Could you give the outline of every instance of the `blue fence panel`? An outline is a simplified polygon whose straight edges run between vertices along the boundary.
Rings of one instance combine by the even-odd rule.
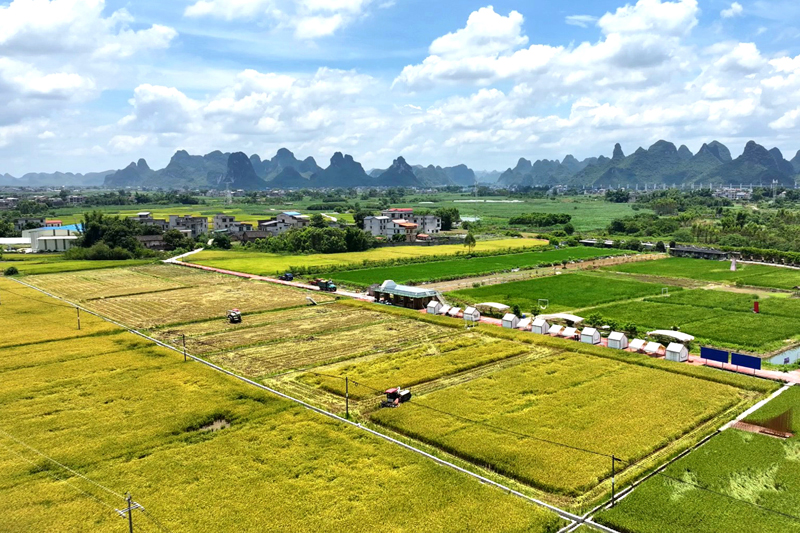
[[[762,360],[759,358],[736,353],[731,353],[731,364],[757,370],[761,370]]]
[[[729,360],[729,352],[721,350],[710,348],[705,347],[701,347],[701,358],[713,361],[722,363],[727,364]]]

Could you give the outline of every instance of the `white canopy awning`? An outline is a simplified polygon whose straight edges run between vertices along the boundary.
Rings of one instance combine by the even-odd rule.
[[[553,335],[559,335],[564,328],[563,326],[558,325],[554,325],[549,329],[548,334]]]
[[[696,339],[695,337],[688,334],[677,331],[667,330],[656,330],[648,333],[649,336],[659,335],[660,336],[670,337],[682,342],[690,342]]]
[[[508,305],[492,302],[483,303],[475,304],[475,307],[479,309],[483,308],[487,308],[494,309],[500,312],[504,312],[510,309]]]
[[[655,342],[650,342],[645,346],[644,351],[649,354],[654,354],[659,353],[659,352],[663,347],[663,345],[659,343]]]
[[[583,318],[575,315],[563,313],[558,313],[554,314],[544,315],[540,315],[537,317],[546,320],[563,320],[572,322],[577,324],[583,322]]]
[[[578,330],[573,327],[569,327],[571,328],[567,328],[560,334],[564,337],[569,338],[573,338],[578,334]]]
[[[530,318],[526,318],[519,321],[518,326],[517,324],[518,329],[529,329],[531,326],[532,321]]]
[[[629,343],[629,348],[630,348],[635,351],[637,351],[642,350],[645,346],[647,344],[645,340],[641,339],[635,339]]]

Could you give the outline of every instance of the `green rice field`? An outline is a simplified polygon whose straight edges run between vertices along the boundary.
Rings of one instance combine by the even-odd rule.
[[[361,266],[365,263],[423,258],[438,258],[466,254],[468,250],[462,245],[444,245],[440,246],[407,246],[379,248],[361,252],[353,252],[338,254],[319,254],[295,255],[273,254],[242,250],[220,251],[206,251],[190,256],[186,261],[217,268],[259,275],[269,276],[291,271],[296,267],[302,267],[306,269],[321,268],[353,268]],[[475,252],[510,252],[531,249],[546,245],[546,241],[535,239],[526,239],[525,238],[479,241],[475,248]]]
[[[583,274],[562,274],[562,275],[494,285],[451,292],[447,294],[459,301],[473,304],[485,302],[497,302],[509,305],[517,304],[526,313],[539,308],[539,299],[549,299],[548,312],[574,310],[609,302],[659,296],[664,285],[633,280],[622,280]],[[672,287],[670,291],[681,290]]]
[[[331,275],[335,281],[364,287],[391,279],[398,283],[415,283],[456,279],[519,269],[529,269],[534,267],[567,261],[587,260],[632,253],[618,250],[578,247],[573,248],[497,256],[464,258],[444,261],[388,267],[382,267],[340,272]]]
[[[611,510],[602,511],[596,521],[623,532],[650,533],[716,533],[722,531],[738,531],[752,533],[799,532],[800,518],[800,436],[786,440],[730,429],[714,437],[706,444],[668,467],[663,475],[649,479]],[[800,404],[800,388],[792,387],[760,410],[751,418],[757,421],[774,417]],[[795,435],[800,431],[800,418],[794,416],[792,426]]]
[[[666,258],[668,259],[606,267],[605,270],[634,274],[664,277],[685,278],[703,281],[733,284],[738,283],[758,287],[764,287],[790,290],[794,287],[800,285],[800,270],[779,267],[775,266],[739,264],[736,273],[730,270],[731,265],[730,261],[713,261],[684,258]]]

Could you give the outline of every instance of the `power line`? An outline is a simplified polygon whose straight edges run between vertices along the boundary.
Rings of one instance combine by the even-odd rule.
[[[126,500],[124,496],[94,481],[82,474],[72,469],[50,457],[10,434],[0,428],[0,433],[22,446],[30,450],[76,476],[77,476],[105,491],[123,500]]]
[[[6,292],[28,300],[30,300],[56,307],[63,307],[72,309],[76,308],[76,306],[57,303],[52,302],[38,299],[29,295],[24,295],[8,289],[3,288],[1,292]]]

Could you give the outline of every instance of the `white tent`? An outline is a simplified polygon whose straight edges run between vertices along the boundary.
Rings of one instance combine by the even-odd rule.
[[[563,313],[555,313],[557,314],[541,315],[538,317],[548,321],[553,320],[562,320],[570,322],[577,324],[583,322],[583,318],[575,315]]]
[[[451,306],[447,305],[442,305],[442,306],[439,310],[439,314],[442,315],[447,315],[450,311],[452,308]]]
[[[550,328],[550,324],[546,320],[542,318],[536,318],[532,324],[532,332],[539,334],[547,334]]]
[[[500,312],[505,312],[511,308],[507,305],[494,302],[486,302],[484,303],[475,304],[475,307],[481,310],[489,309],[490,310],[494,310]]]
[[[572,327],[567,327],[561,334],[561,336],[568,339],[572,339],[574,340],[579,334],[578,330],[576,328]]]
[[[656,330],[648,333],[649,336],[662,336],[671,338],[675,339],[680,342],[690,342],[696,339],[691,335],[677,331],[667,330]]]
[[[464,312],[464,320],[471,322],[476,322],[480,321],[481,315],[479,311],[474,307],[468,307]]]
[[[623,349],[627,348],[629,344],[627,336],[621,332],[612,332],[608,338],[608,347],[615,349]]]
[[[687,362],[689,358],[688,350],[683,344],[675,343],[670,343],[666,351],[666,359],[670,361],[679,362]]]
[[[658,355],[661,349],[663,349],[663,345],[659,343],[655,342],[649,342],[644,348],[645,353],[649,355]]]
[[[647,343],[645,340],[641,339],[634,339],[634,340],[630,342],[629,347],[632,351],[638,352],[643,351]]]
[[[594,328],[587,328],[582,331],[580,338],[580,342],[588,344],[597,345],[601,343],[601,336],[598,330]]]
[[[509,313],[503,317],[502,322],[502,327],[509,329],[516,329],[519,323],[519,319],[515,314]]]
[[[434,300],[429,303],[427,307],[427,313],[436,315],[440,312],[442,305],[439,301]]]
[[[564,328],[563,326],[557,325],[553,325],[549,328],[548,333],[549,335],[558,336]]]
[[[461,308],[456,307],[452,307],[447,313],[447,315],[454,318],[458,318],[458,316],[461,312]]]
[[[527,318],[520,320],[517,326],[517,330],[518,329],[526,331],[530,330],[531,326],[532,320],[531,318]]]

